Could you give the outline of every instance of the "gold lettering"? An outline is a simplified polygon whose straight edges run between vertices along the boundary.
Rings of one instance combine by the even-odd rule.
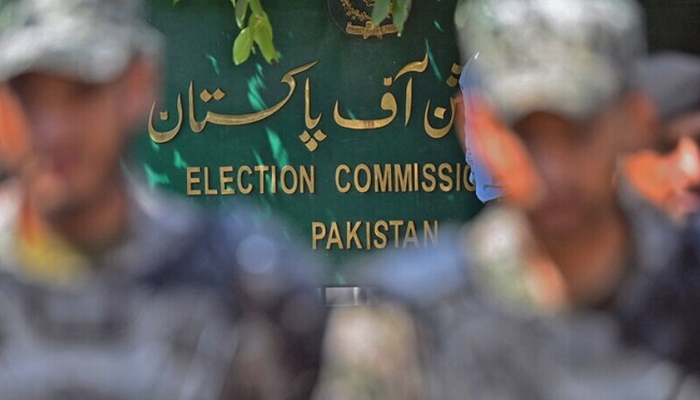
[[[322,240],[326,235],[327,230],[325,224],[318,222],[312,222],[312,249],[317,251],[318,245],[318,241]]]
[[[398,248],[399,246],[400,227],[404,225],[404,221],[402,220],[389,220],[389,225],[394,228],[394,244],[395,248]]]
[[[413,87],[412,82],[413,84],[412,77],[410,77],[406,87],[406,94],[405,99],[406,97],[405,112],[405,126],[407,126],[411,116],[413,99],[412,101],[412,89]]]
[[[315,166],[311,165],[308,170],[306,166],[301,166],[299,171],[300,179],[300,192],[303,193],[309,192],[310,193],[315,193]]]
[[[394,180],[396,184],[395,187],[395,191],[400,192],[413,192],[412,181],[412,171],[411,164],[405,164],[402,173],[402,165],[398,164],[394,164]]]
[[[434,219],[433,223],[433,227],[431,227],[430,221],[424,221],[423,224],[424,244],[428,243],[429,238],[433,246],[436,246],[438,242],[438,221]]]
[[[271,174],[270,172],[271,179],[271,183],[270,183],[272,195],[277,193],[277,171],[276,166],[271,166]]]
[[[351,187],[350,183],[348,183],[344,186],[341,186],[340,179],[340,173],[344,170],[346,174],[350,174],[350,169],[348,165],[344,164],[340,164],[336,169],[335,176],[335,182],[337,190],[341,193],[348,193]]]
[[[471,169],[470,165],[466,164],[465,165],[463,175],[462,174],[463,182],[464,186],[468,191],[473,192],[475,191],[476,187],[470,182],[469,177],[471,173]]]
[[[452,168],[451,164],[443,163],[438,168],[438,174],[442,182],[438,185],[443,192],[450,192],[453,188],[453,181],[452,177],[444,172],[445,170],[448,173],[452,173]]]
[[[239,167],[237,176],[238,188],[240,193],[245,194],[250,194],[253,189],[252,184],[248,183],[244,187],[243,178],[243,174],[245,171],[249,177],[252,173],[250,166],[243,166]]]
[[[418,163],[413,163],[413,176],[414,180],[413,183],[413,187],[415,191],[419,191],[420,190],[419,183],[419,167]]]
[[[334,244],[341,250],[343,250],[343,244],[338,225],[336,222],[332,222],[331,227],[329,233],[329,237],[326,246],[326,250],[331,250]]]
[[[204,186],[204,191],[205,195],[214,195],[218,194],[218,193],[216,189],[210,189],[209,182],[209,168],[207,167],[203,167],[204,176],[203,180]]]
[[[371,172],[369,166],[365,164],[360,164],[355,167],[355,170],[353,176],[354,180],[353,180],[356,190],[361,193],[367,193],[371,187]],[[364,184],[361,184],[361,180],[359,176],[360,171],[364,172],[365,175]]]
[[[389,164],[380,165],[378,164],[373,165],[374,179],[375,192],[379,192],[383,193],[388,191],[392,191],[391,170],[391,165]]]
[[[458,163],[456,164],[455,165],[456,177],[455,181],[456,191],[461,191],[461,186],[462,182],[461,175],[462,169],[459,163]]]
[[[264,193],[265,185],[265,174],[269,169],[269,167],[265,165],[256,165],[253,170],[259,173],[259,193],[262,194]]]
[[[372,249],[371,232],[371,224],[368,220],[365,223],[366,233],[365,231],[366,247],[367,251]]]
[[[313,250],[323,249],[330,250],[363,250],[384,249],[388,247],[393,239],[393,247],[406,249],[413,247],[418,248],[422,247],[437,246],[438,242],[439,220],[425,220],[421,222],[410,220],[379,220],[375,222],[369,221],[332,221],[327,224],[319,221],[311,222],[311,241]],[[418,229],[422,227],[422,232]]]
[[[389,227],[386,221],[381,220],[377,221],[374,227],[374,234],[375,238],[373,242],[375,248],[382,249],[386,248],[388,240],[386,233],[388,231]]]
[[[187,172],[187,195],[192,196],[201,195],[201,189],[194,189],[193,185],[201,182],[199,176],[194,176],[195,174],[199,174],[201,170],[200,167],[187,167],[186,174]]]
[[[234,169],[233,166],[224,166],[219,168],[220,175],[220,179],[221,195],[230,195],[235,193],[234,189],[229,187],[227,184],[232,183],[234,181],[233,177],[225,175],[228,173],[233,173]]]
[[[435,165],[431,163],[423,165],[423,178],[431,183],[427,184],[424,180],[421,184],[423,191],[430,193],[434,191],[437,185],[436,180],[434,176],[436,169]],[[430,170],[431,172],[427,172]]]
[[[282,168],[280,179],[280,183],[282,188],[282,191],[286,194],[292,194],[297,191],[298,183],[298,176],[296,171],[292,166],[287,165]],[[292,185],[290,186],[287,185],[287,175],[291,173],[292,179]]]
[[[346,240],[346,248],[351,250],[352,246],[351,242],[353,242],[357,249],[363,249],[362,244],[359,239],[358,232],[357,232],[363,222],[359,221],[353,224],[349,220],[346,224],[346,231],[347,235]]]
[[[403,243],[402,248],[407,248],[408,243],[413,243],[416,248],[419,247],[418,237],[414,221],[408,221],[407,226],[406,232]]]

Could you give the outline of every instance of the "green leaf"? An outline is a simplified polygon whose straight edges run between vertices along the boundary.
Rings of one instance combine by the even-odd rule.
[[[271,42],[273,38],[273,32],[272,28],[271,23],[267,14],[264,12],[255,18],[255,31],[257,35],[261,35],[266,38],[268,37]]]
[[[375,25],[379,25],[388,15],[391,7],[391,0],[376,0],[374,6],[372,13],[372,21]]]
[[[411,0],[394,0],[393,7],[392,6],[393,23],[397,28],[399,37],[403,31],[405,23],[408,17],[411,6]]]
[[[270,64],[274,61],[278,61],[277,52],[273,43],[273,34],[272,27],[267,14],[263,12],[262,16],[256,16],[254,24],[255,26],[255,30],[253,34],[253,39],[260,49],[266,61]]]
[[[173,7],[175,5],[180,1],[182,0],[173,0],[172,3]]]
[[[243,26],[247,12],[249,0],[238,0],[236,5],[234,5],[235,9],[236,21],[239,28],[243,28]]]
[[[248,59],[250,55],[253,42],[250,27],[246,27],[241,31],[236,39],[235,39],[233,47],[233,60],[236,65],[240,65]]]
[[[256,15],[260,15],[264,14],[264,11],[261,5],[260,0],[251,0],[249,1],[252,13]]]

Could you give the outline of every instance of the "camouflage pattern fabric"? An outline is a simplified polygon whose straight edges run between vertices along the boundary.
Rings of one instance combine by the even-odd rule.
[[[108,399],[115,400],[154,399],[308,399],[317,378],[325,314],[316,291],[311,284],[310,263],[277,237],[280,226],[254,220],[252,211],[244,209],[210,218],[175,200],[150,193],[138,185],[132,189],[132,230],[122,244],[104,253],[89,255],[90,271],[69,282],[53,283],[26,274],[16,261],[13,244],[19,197],[13,189],[4,190],[0,198],[0,389],[4,400]]]
[[[551,400],[570,399],[700,399],[700,384],[685,365],[676,363],[651,347],[648,341],[629,341],[630,316],[644,315],[648,305],[648,296],[659,289],[658,281],[671,267],[681,249],[680,233],[665,216],[628,192],[624,203],[632,225],[633,247],[627,263],[626,274],[615,295],[608,303],[599,307],[576,309],[551,309],[534,300],[525,270],[533,256],[527,227],[520,213],[500,205],[487,208],[475,221],[460,229],[441,231],[441,248],[385,256],[370,267],[384,295],[374,301],[375,305],[342,311],[343,317],[334,316],[333,323],[347,323],[330,329],[329,336],[358,325],[365,325],[364,336],[383,331],[384,336],[405,339],[393,341],[394,346],[377,345],[362,352],[373,356],[364,360],[368,365],[355,370],[384,370],[391,366],[395,369],[380,382],[376,377],[352,381],[340,370],[353,368],[353,358],[333,353],[329,355],[331,369],[324,368],[324,385],[328,391],[322,399],[341,398],[382,398],[364,396],[368,393],[413,391],[395,398]],[[658,319],[645,321],[645,330],[663,334],[669,325]],[[666,307],[666,316],[682,326],[682,316]],[[355,337],[345,339],[345,346],[359,340]],[[383,317],[389,309],[395,318]],[[411,382],[417,372],[421,379]],[[403,354],[398,364],[395,354]],[[676,301],[667,307],[680,307]]]

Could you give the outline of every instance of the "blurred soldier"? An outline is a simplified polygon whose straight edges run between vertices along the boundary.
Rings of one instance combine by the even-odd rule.
[[[621,181],[614,184],[618,155],[650,142],[654,123],[653,104],[630,86],[633,62],[644,52],[641,13],[635,2],[624,0],[472,0],[459,6],[456,16],[466,54],[480,53],[475,67],[483,91],[465,96],[466,119],[471,125],[475,149],[507,194],[502,203],[486,208],[479,218],[454,234],[441,230],[439,250],[392,254],[377,261],[378,285],[387,296],[375,306],[337,314],[328,342],[342,344],[349,335],[340,324],[365,327],[355,333],[383,345],[349,355],[336,351],[328,362],[326,393],[341,393],[337,398],[352,398],[353,390],[367,396],[389,390],[383,382],[360,375],[362,361],[384,374],[389,387],[411,391],[396,398],[473,399],[700,399],[700,387],[685,369],[660,357],[651,340],[674,348],[680,338],[669,328],[683,326],[680,319],[659,324],[647,319],[644,325],[653,334],[636,341],[629,336],[630,322],[643,314],[649,292],[658,289],[655,280],[666,266],[676,261],[681,242],[673,223],[660,211],[635,198]],[[401,343],[405,349],[397,352],[385,343]]]
[[[700,139],[700,57],[693,55],[676,52],[662,52],[651,56],[640,65],[637,79],[640,89],[653,100],[659,121],[659,136],[653,149],[645,150],[627,157],[624,163],[624,171],[633,187],[638,190],[652,202],[665,210],[677,220],[683,222],[687,216],[700,208],[700,151],[697,144]]]
[[[126,178],[120,162],[130,144],[131,131],[139,125],[152,102],[159,72],[160,36],[147,25],[138,0],[3,0],[0,4],[0,79],[7,81],[25,114],[28,125],[28,152],[16,172],[17,180],[6,185],[0,195],[0,391],[2,399],[238,399],[307,399],[316,380],[324,315],[304,258],[277,238],[279,224],[258,222],[248,209],[214,217],[148,190]]]
[[[700,139],[700,58],[694,55],[672,52],[663,52],[651,56],[640,65],[638,76],[640,86],[654,102],[659,121],[658,128],[659,134],[653,149],[630,155],[625,161],[625,172],[633,186],[652,202],[661,207],[687,229],[683,236],[683,246],[670,268],[666,268],[660,276],[655,277],[653,286],[640,306],[638,312],[627,316],[625,335],[632,342],[639,343],[661,355],[675,361],[696,374],[700,373],[700,286],[700,159],[698,144]]]

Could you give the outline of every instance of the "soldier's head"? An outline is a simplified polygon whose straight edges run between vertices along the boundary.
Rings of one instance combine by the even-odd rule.
[[[652,99],[657,112],[658,134],[652,148],[630,156],[625,161],[625,171],[632,184],[653,202],[681,221],[689,214],[700,209],[700,57],[678,52],[667,51],[654,54],[640,63],[636,76],[637,86]]]
[[[458,9],[456,16],[462,48],[467,55],[478,53],[479,61],[474,67],[481,83],[482,99],[499,121],[490,125],[506,127],[516,144],[508,154],[493,154],[494,146],[485,145],[484,157],[497,166],[505,162],[498,157],[513,158],[513,148],[521,150],[537,178],[539,196],[527,203],[529,216],[536,229],[545,234],[564,235],[608,212],[616,203],[614,184],[617,156],[620,152],[633,149],[648,139],[651,104],[645,97],[630,89],[630,74],[635,61],[644,51],[645,38],[642,32],[641,10],[630,0],[470,0]],[[505,180],[517,180],[524,170],[516,168],[497,178]],[[488,136],[489,132],[478,132],[481,137]]]
[[[93,202],[120,182],[120,159],[128,145],[130,132],[145,113],[153,100],[160,47],[160,36],[147,25],[138,0],[7,0],[0,3],[0,80],[5,80],[24,111],[29,128],[28,140],[30,149],[19,175],[26,191],[40,212],[45,214],[66,212]]]

